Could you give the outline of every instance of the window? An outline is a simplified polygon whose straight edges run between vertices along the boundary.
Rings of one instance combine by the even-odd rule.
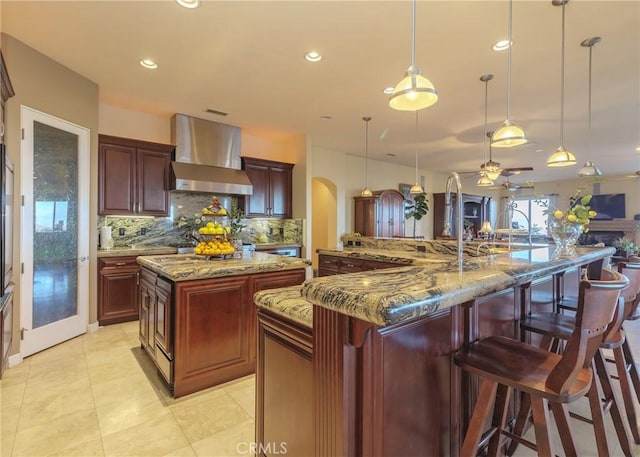
[[[531,197],[514,198],[515,208],[512,219],[512,228],[517,229],[524,229],[528,230],[527,217],[531,222],[531,235],[547,235],[547,216],[542,212],[549,207],[552,203],[549,197],[539,197],[533,196]],[[526,214],[526,218],[519,211],[521,211]]]
[[[35,231],[40,232],[67,231],[67,219],[68,201],[37,201],[35,204],[35,213],[34,217]]]

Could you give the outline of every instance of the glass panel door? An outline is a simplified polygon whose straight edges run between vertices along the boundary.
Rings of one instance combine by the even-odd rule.
[[[22,247],[24,270],[22,277],[22,302],[24,337],[21,347],[21,353],[23,357],[85,332],[87,324],[87,299],[88,269],[86,264],[88,245],[87,227],[88,223],[88,175],[89,171],[88,150],[88,131],[83,128],[23,107],[23,124],[25,132],[25,142],[22,157],[24,206],[22,225]]]

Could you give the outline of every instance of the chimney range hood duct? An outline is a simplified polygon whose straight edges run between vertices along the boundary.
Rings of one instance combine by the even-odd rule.
[[[245,171],[241,170],[240,147],[241,135],[240,128],[196,118],[176,113],[171,119],[171,141],[176,147],[174,160],[171,164],[172,172],[172,189],[186,191],[232,194],[251,195],[253,191],[253,187]]]

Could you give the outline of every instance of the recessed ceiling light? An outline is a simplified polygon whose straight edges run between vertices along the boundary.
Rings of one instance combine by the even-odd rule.
[[[639,146],[634,149],[639,152],[640,152],[640,146]]]
[[[315,51],[310,51],[306,53],[305,54],[305,59],[310,62],[319,62],[322,58],[322,57],[319,52]]]
[[[191,9],[196,8],[199,6],[199,0],[176,0],[176,1],[180,6]]]
[[[384,94],[389,95],[393,94],[394,88],[395,87],[386,87],[383,91]]]
[[[156,62],[151,59],[143,59],[139,61],[140,65],[146,68],[151,69],[156,69],[158,66]]]
[[[498,52],[506,50],[509,48],[509,40],[501,40],[497,42],[492,46],[493,51],[498,51]]]

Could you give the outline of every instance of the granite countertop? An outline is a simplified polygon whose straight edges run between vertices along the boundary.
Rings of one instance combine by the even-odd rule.
[[[305,268],[311,265],[310,260],[274,255],[265,253],[255,252],[248,257],[208,260],[206,256],[199,256],[192,254],[184,254],[141,256],[136,259],[138,263],[147,268],[172,281],[184,281],[269,272]]]
[[[462,269],[458,265],[455,256],[433,253],[414,253],[403,251],[366,249],[356,250],[322,250],[323,253],[390,262],[411,259],[412,263],[408,266],[310,279],[303,284],[300,295],[313,304],[383,326],[394,324],[468,301],[474,298],[495,292],[570,268],[609,256],[615,252],[613,248],[577,248],[577,257],[553,259],[554,246],[546,247],[532,247],[503,254],[474,257],[465,257]]]
[[[116,257],[150,255],[174,254],[178,251],[175,247],[167,246],[138,246],[132,247],[116,247],[109,249],[98,249],[97,254],[98,257]]]
[[[313,305],[302,297],[300,292],[301,286],[292,286],[283,288],[271,289],[258,292],[254,295],[254,300],[260,308],[263,308],[290,319],[308,328],[313,328]]]

